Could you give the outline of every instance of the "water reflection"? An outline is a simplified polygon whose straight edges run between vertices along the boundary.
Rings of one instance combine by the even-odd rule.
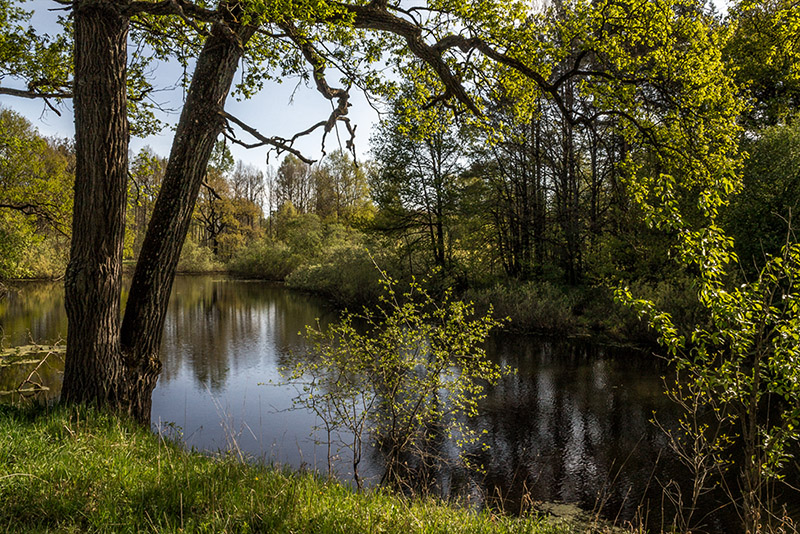
[[[507,511],[523,508],[528,499],[576,502],[588,510],[602,508],[607,516],[630,520],[642,504],[654,517],[661,514],[661,483],[688,476],[667,451],[665,436],[649,422],[655,412],[666,427],[675,426],[676,408],[662,394],[665,368],[658,359],[616,348],[604,348],[585,343],[545,341],[502,334],[490,340],[488,352],[496,362],[518,370],[489,389],[482,416],[470,423],[478,431],[486,430],[487,450],[471,450],[474,459],[487,469],[480,478],[447,464],[426,472],[428,483],[444,493],[454,490],[491,505],[493,496],[501,498]],[[300,332],[319,316],[324,324],[336,315],[323,301],[267,283],[234,281],[218,277],[179,277],[175,284],[166,320],[162,352],[163,370],[153,397],[153,423],[160,428],[179,427],[188,446],[203,450],[233,449],[253,456],[298,467],[304,465],[324,471],[327,463],[325,446],[316,444],[309,431],[319,422],[310,412],[290,411],[295,390],[286,386],[260,384],[280,381],[276,369],[305,348]],[[6,346],[64,339],[66,332],[62,290],[59,284],[25,284],[0,301],[0,322]],[[376,479],[382,474],[379,453],[367,450],[362,475]],[[429,445],[440,458],[455,458],[456,450],[448,439],[434,439]],[[0,384],[12,383],[24,369],[14,375],[0,369]],[[707,530],[728,531],[718,516]],[[339,464],[340,474],[347,477],[346,456]]]
[[[516,367],[517,373],[506,378],[491,390],[483,417],[476,423],[487,432],[488,452],[478,455],[487,467],[488,475],[484,483],[517,506],[525,494],[536,500],[578,502],[585,508],[594,509],[605,504],[609,510],[622,510],[623,517],[631,517],[650,483],[654,466],[666,444],[663,434],[649,422],[656,411],[662,420],[675,420],[674,406],[664,401],[660,363],[624,349],[607,349],[582,343],[532,343],[529,338],[503,336],[495,338],[491,352],[499,362]],[[659,471],[664,476],[664,464]]]
[[[324,322],[334,315],[321,301],[270,284],[205,277],[179,277],[176,281],[167,316],[162,351],[164,367],[153,397],[153,422],[157,425],[168,421],[182,427],[187,445],[206,450],[225,449],[231,447],[267,460],[288,463],[296,467],[303,464],[324,465],[325,459],[308,434],[315,423],[314,415],[303,412],[289,412],[295,392],[291,387],[275,385],[281,381],[276,368],[291,355],[305,349],[299,332],[318,317]]]
[[[42,344],[50,344],[66,339],[67,324],[63,301],[64,297],[63,284],[56,282],[36,282],[11,284],[0,300],[0,346],[12,347],[29,344],[33,341]]]

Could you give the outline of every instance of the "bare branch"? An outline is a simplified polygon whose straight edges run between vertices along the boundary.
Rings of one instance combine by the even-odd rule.
[[[217,199],[218,200],[222,200],[222,198],[213,187],[209,184],[207,180],[204,180],[201,185],[207,189],[211,195]]]
[[[282,39],[288,37],[288,35],[284,33],[275,33],[262,28],[257,28],[256,32],[262,35],[264,35],[273,39]]]
[[[297,45],[308,62],[313,68],[313,76],[317,89],[324,97],[332,102],[336,99],[337,103],[324,125],[324,131],[322,139],[322,154],[325,155],[325,142],[328,134],[335,127],[337,122],[343,122],[347,127],[350,137],[346,143],[347,148],[352,152],[355,161],[356,158],[354,142],[355,130],[346,116],[348,112],[350,94],[348,89],[332,88],[328,83],[325,77],[325,59],[309,40],[302,35],[292,23],[287,22],[279,25],[292,41]]]
[[[325,124],[324,122],[317,124],[305,131],[295,135],[293,138],[289,139],[278,137],[266,137],[255,129],[233,116],[223,110],[219,112],[227,121],[234,123],[260,141],[257,143],[245,143],[237,138],[229,126],[228,131],[223,133],[230,141],[246,148],[255,148],[263,146],[272,146],[280,153],[285,151],[293,154],[301,160],[309,165],[315,163],[315,160],[308,159],[298,150],[292,146],[296,139],[302,136],[310,133],[319,127]]]
[[[42,98],[46,99],[51,98],[72,98],[72,93],[67,91],[53,92],[41,92],[34,90],[23,90],[4,87],[0,87],[0,94],[14,96],[31,99]]]

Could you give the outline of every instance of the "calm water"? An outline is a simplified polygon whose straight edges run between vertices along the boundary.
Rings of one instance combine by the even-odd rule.
[[[501,335],[491,339],[487,352],[497,361],[518,370],[490,390],[481,416],[471,423],[487,432],[488,452],[475,452],[487,470],[485,475],[469,475],[457,469],[443,469],[436,474],[437,488],[481,503],[501,501],[510,512],[519,509],[527,499],[576,503],[589,510],[602,508],[609,518],[632,519],[640,506],[657,516],[662,508],[661,483],[687,477],[668,452],[665,436],[650,422],[654,413],[666,427],[673,427],[677,410],[663,395],[662,375],[668,372],[658,359],[620,348],[606,348],[590,344]],[[316,443],[311,431],[318,422],[311,413],[291,409],[295,389],[279,385],[278,367],[306,346],[299,332],[318,318],[323,324],[337,316],[323,301],[273,285],[211,277],[179,277],[176,281],[166,321],[162,354],[164,368],[154,393],[152,419],[155,427],[166,433],[180,432],[188,447],[212,451],[233,449],[252,456],[297,467],[326,469],[326,448]],[[24,284],[0,301],[0,321],[6,346],[51,342],[65,338],[66,330],[62,290],[59,284]],[[28,372],[6,368],[0,376],[0,390],[14,387]],[[376,479],[382,471],[378,453],[370,452],[362,474]],[[57,390],[59,366],[55,363],[39,371]],[[722,526],[727,519],[709,519],[708,531],[728,531]],[[340,477],[349,478],[345,453],[337,466]],[[441,442],[444,454],[453,447]]]

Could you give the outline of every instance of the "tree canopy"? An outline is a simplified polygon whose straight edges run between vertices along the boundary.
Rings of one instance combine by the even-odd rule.
[[[103,404],[148,421],[151,393],[160,371],[159,344],[171,287],[185,239],[220,259],[236,261],[244,243],[257,242],[264,264],[283,277],[305,257],[311,263],[302,274],[307,281],[340,264],[359,274],[372,263],[366,244],[396,242],[383,252],[410,275],[436,264],[447,283],[487,283],[497,266],[514,282],[554,279],[553,269],[564,284],[618,282],[634,273],[651,281],[664,275],[666,255],[679,259],[674,269],[687,278],[705,317],[683,329],[656,303],[620,288],[619,295],[649,318],[675,362],[693,374],[699,392],[735,411],[744,423],[770,399],[780,397],[787,408],[778,419],[748,434],[752,453],[745,475],[780,468],[797,419],[795,382],[797,249],[785,228],[798,194],[794,169],[800,82],[800,13],[794,0],[739,0],[723,18],[701,0],[562,0],[539,4],[506,0],[400,2],[396,0],[223,0],[206,4],[182,0],[79,0],[62,4],[64,32],[52,37],[32,27],[23,3],[0,0],[0,94],[44,99],[57,111],[57,101],[72,97],[76,128],[75,146],[44,139],[14,113],[2,109],[0,231],[6,236],[3,275],[20,265],[19,250],[40,226],[72,237],[65,283],[69,326],[63,400]],[[330,113],[279,136],[225,108],[228,96],[255,100],[267,83],[299,78],[330,102]],[[156,131],[164,125],[151,95],[160,82],[151,69],[159,61],[173,61],[182,67],[185,96],[167,160],[143,151],[129,163],[129,135]],[[356,128],[348,116],[352,91],[361,91],[388,112],[373,138],[374,165],[355,165]],[[226,149],[232,144],[283,154],[279,168],[266,182],[258,170],[236,165]],[[121,309],[122,258],[136,256],[136,265],[124,314]],[[748,486],[748,520],[755,525],[760,486]],[[318,137],[321,160],[298,149],[299,138]],[[345,242],[357,226],[380,236]],[[332,133],[347,133],[339,150],[330,150]],[[754,267],[739,270],[737,252]],[[261,196],[270,198],[263,218]],[[68,196],[74,166],[74,198]],[[764,230],[753,236],[754,220]],[[72,211],[71,233],[64,219]]]

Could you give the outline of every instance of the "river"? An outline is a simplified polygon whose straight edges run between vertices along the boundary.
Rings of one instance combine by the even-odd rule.
[[[491,337],[486,350],[493,360],[517,370],[489,390],[480,415],[470,423],[485,433],[486,452],[475,452],[486,471],[482,475],[457,468],[442,468],[436,475],[436,491],[483,505],[501,506],[514,513],[533,501],[573,503],[621,523],[646,515],[659,525],[661,514],[671,515],[662,490],[670,480],[685,480],[688,475],[670,451],[665,433],[653,424],[654,416],[665,428],[675,428],[678,410],[663,393],[668,368],[659,358],[629,349],[581,342],[499,334]],[[326,448],[312,430],[320,423],[312,413],[293,409],[294,387],[283,384],[277,369],[306,348],[300,332],[317,319],[323,324],[336,318],[337,312],[322,300],[269,283],[233,280],[217,276],[182,276],[176,280],[166,320],[162,350],[163,370],[153,395],[152,423],[155,430],[182,440],[188,447],[204,451],[223,451],[299,468],[326,470]],[[67,336],[61,285],[53,283],[26,283],[15,286],[0,302],[0,322],[4,347],[55,342]],[[714,513],[705,522],[706,532],[731,532],[731,523],[724,513]],[[39,371],[54,396],[58,394],[58,362],[50,362]],[[379,453],[370,451],[362,474],[374,481],[382,474]],[[0,390],[16,386],[27,370],[0,370]],[[350,480],[346,451],[342,451],[336,464],[338,476],[344,481]],[[718,503],[710,499],[705,508],[714,509]]]

